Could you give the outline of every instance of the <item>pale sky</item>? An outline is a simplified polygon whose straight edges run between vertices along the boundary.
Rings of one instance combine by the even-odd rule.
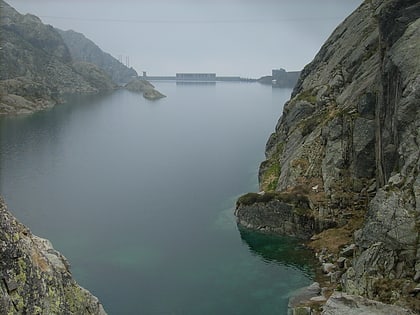
[[[81,33],[93,41],[102,49],[124,62],[128,59],[130,64],[140,75],[142,71],[147,71],[148,75],[173,75],[177,72],[214,72],[220,75],[237,75],[256,78],[270,74],[272,69],[300,70],[311,61],[323,43],[339,23],[361,4],[362,0],[201,0],[120,0],[116,1],[104,0],[5,0],[21,13],[32,13],[41,18],[43,22],[65,30],[71,29]]]

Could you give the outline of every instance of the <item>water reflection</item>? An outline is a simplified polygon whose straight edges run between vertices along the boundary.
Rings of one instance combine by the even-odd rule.
[[[298,269],[302,271],[309,276],[313,276],[316,262],[315,258],[310,255],[308,255],[309,251],[298,239],[285,236],[279,236],[257,232],[238,226],[238,228],[242,240],[249,248],[252,253],[256,255],[261,256],[264,261],[269,262],[276,262],[280,264]]]
[[[216,82],[214,81],[208,81],[210,82],[202,81],[176,81],[176,85],[178,86],[183,85],[191,86],[192,85],[216,85]]]
[[[29,226],[34,233],[47,238],[71,261],[75,278],[102,300],[109,314],[137,314],[139,309],[145,314],[270,314],[286,314],[288,293],[311,282],[309,271],[304,271],[306,252],[290,245],[287,252],[282,244],[265,253],[263,248],[275,244],[264,236],[256,239],[252,234],[243,233],[244,245],[238,235],[232,209],[227,220],[214,221],[226,207],[220,207],[221,201],[256,188],[256,169],[263,156],[264,144],[282,110],[282,104],[290,96],[290,90],[273,90],[268,86],[231,83],[190,86],[159,82],[155,87],[169,96],[158,103],[151,103],[137,93],[121,90],[108,95],[74,97],[64,104],[34,115],[0,118],[0,190],[18,218]],[[299,256],[293,259],[281,256]]]

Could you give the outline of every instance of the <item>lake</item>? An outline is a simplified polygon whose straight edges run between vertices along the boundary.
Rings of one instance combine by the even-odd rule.
[[[34,234],[51,240],[55,248],[69,259],[75,279],[100,299],[109,314],[177,315],[183,314],[286,314],[288,298],[293,291],[312,282],[314,261],[312,256],[297,240],[255,233],[238,228],[233,214],[236,198],[243,193],[258,190],[257,176],[259,163],[264,160],[265,144],[281,113],[284,102],[290,97],[291,89],[276,89],[256,83],[227,82],[201,85],[194,84],[180,85],[173,82],[155,82],[155,87],[168,97],[155,102],[145,100],[141,95],[120,89],[111,94],[68,98],[68,103],[30,115],[0,118],[0,192],[17,218],[29,227]]]

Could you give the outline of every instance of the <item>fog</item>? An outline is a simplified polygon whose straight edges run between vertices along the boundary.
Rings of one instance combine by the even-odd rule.
[[[215,72],[219,75],[239,75],[243,77],[258,77],[270,74],[272,69],[301,70],[313,57],[337,25],[360,4],[362,0],[297,0],[149,0],[136,1],[132,0],[107,1],[101,0],[36,0],[9,0],[8,3],[21,13],[32,13],[41,18],[43,22],[65,30],[72,29],[83,34],[92,40],[105,51],[135,68],[137,72],[147,71],[148,75],[173,75],[177,72]]]

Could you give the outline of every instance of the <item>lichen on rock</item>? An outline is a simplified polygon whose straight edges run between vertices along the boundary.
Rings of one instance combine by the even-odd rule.
[[[69,263],[64,256],[53,248],[51,242],[47,240],[34,235],[9,212],[3,199],[0,196],[0,274],[1,278],[0,285],[0,314],[89,314],[106,315],[104,308],[97,298],[88,291],[77,284],[71,275]]]

